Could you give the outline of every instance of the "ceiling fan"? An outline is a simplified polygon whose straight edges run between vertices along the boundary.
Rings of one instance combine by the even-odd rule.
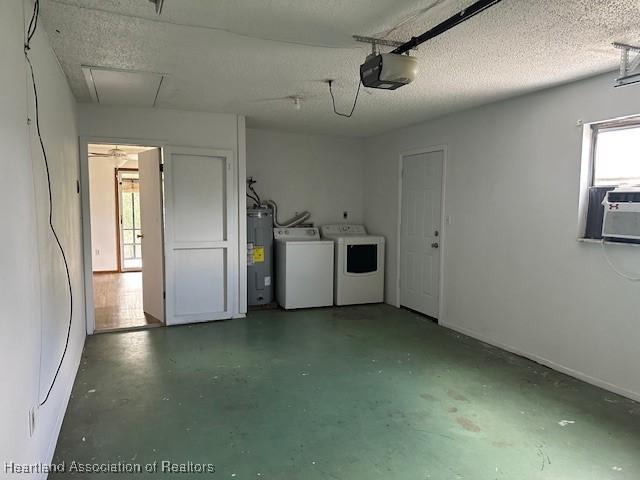
[[[130,160],[135,160],[136,158],[131,157],[123,150],[116,146],[105,153],[97,152],[89,152],[89,157],[97,157],[110,158],[113,162],[115,167],[120,167]]]

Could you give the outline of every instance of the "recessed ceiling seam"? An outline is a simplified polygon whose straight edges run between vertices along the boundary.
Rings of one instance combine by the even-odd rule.
[[[154,100],[153,105],[154,109],[156,106],[157,102],[162,85],[165,77],[164,74],[160,79]]]
[[[206,30],[220,32],[254,40],[299,46],[320,48],[340,50],[357,50],[361,48],[357,46],[337,46],[290,41],[270,38],[244,34],[222,27],[213,27],[168,21],[161,18],[150,18],[138,15],[125,14],[102,8],[95,8],[82,6],[61,0],[49,0],[50,2],[81,10],[87,10],[121,17],[138,19],[139,20],[175,26]]]
[[[100,100],[98,92],[93,75],[91,68],[89,68],[88,71],[88,75],[90,76],[91,80],[91,86],[90,86],[95,94],[96,99],[97,103],[100,103]]]

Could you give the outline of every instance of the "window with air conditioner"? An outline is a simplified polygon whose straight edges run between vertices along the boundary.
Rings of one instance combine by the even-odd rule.
[[[633,235],[635,222],[640,221],[640,213],[632,212],[640,207],[640,203],[634,206],[630,204],[638,195],[632,193],[635,191],[640,192],[640,116],[613,121],[591,124],[586,127],[585,138],[585,145],[588,154],[583,157],[583,162],[588,162],[583,167],[583,175],[587,179],[583,183],[583,199],[582,238],[597,240],[603,240],[603,224],[605,224],[605,238],[609,240],[628,243],[640,243]],[[616,235],[618,225],[622,225],[621,235]],[[624,199],[625,203],[620,205],[619,199]],[[625,211],[624,220],[622,215],[621,210]]]

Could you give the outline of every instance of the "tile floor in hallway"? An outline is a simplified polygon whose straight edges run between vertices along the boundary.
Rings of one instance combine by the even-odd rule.
[[[283,312],[279,310],[251,313],[247,319],[92,336],[88,339],[55,454],[55,462],[131,462],[142,466],[155,461],[214,463],[216,474],[181,474],[155,475],[100,474],[94,478],[126,478],[315,479],[369,480],[374,479],[572,480],[640,479],[640,404],[582,382],[438,326],[410,312],[382,305]],[[61,473],[50,478],[69,478]]]

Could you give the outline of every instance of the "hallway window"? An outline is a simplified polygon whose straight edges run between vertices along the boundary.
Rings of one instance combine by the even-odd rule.
[[[120,205],[121,245],[122,270],[136,270],[142,267],[141,237],[140,204],[139,180],[137,171],[119,171]]]

